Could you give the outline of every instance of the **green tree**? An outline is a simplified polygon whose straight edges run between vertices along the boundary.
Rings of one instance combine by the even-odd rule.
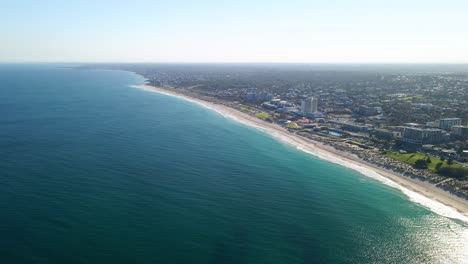
[[[439,171],[443,164],[443,162],[438,162],[435,167],[436,171]]]
[[[384,141],[383,146],[384,149],[386,150],[390,148],[390,142],[386,141]]]
[[[449,165],[452,165],[453,163],[453,158],[452,160],[451,158],[447,160],[447,164]]]
[[[428,156],[426,160],[427,164],[430,164],[431,162],[430,156],[429,158]]]
[[[415,168],[420,169],[426,169],[428,166],[427,161],[424,159],[419,159],[415,162],[414,166]]]

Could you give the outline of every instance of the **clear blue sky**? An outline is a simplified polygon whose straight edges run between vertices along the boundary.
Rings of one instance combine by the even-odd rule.
[[[138,0],[128,1],[84,0],[76,1],[0,0],[0,61],[7,62],[41,61],[60,62],[95,62],[99,61],[148,62],[364,62],[417,62],[468,63],[468,0],[463,0],[303,0],[268,0],[240,0],[232,1],[198,0],[186,1],[182,0],[160,1]]]

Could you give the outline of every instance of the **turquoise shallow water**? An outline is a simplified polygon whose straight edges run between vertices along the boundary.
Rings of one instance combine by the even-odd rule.
[[[1,153],[0,166],[0,263],[320,263],[462,263],[467,249],[467,226],[463,222],[442,217],[410,201],[400,192],[350,170],[303,153],[256,130],[237,123],[209,110],[183,100],[128,87],[143,82],[143,78],[131,73],[116,71],[62,69],[52,65],[0,65],[0,149]]]

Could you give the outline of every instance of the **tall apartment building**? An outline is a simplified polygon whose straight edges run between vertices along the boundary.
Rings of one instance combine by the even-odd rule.
[[[441,142],[443,139],[443,131],[439,129],[428,129],[412,127],[405,127],[401,140],[408,143],[421,145],[424,144],[432,144]]]
[[[304,114],[310,114],[318,111],[318,98],[316,97],[309,97],[304,100],[302,100],[301,108],[301,112]]]
[[[468,139],[468,126],[467,126],[456,125],[451,127],[452,134],[460,138],[464,139]]]
[[[440,128],[444,130],[449,130],[454,126],[461,125],[462,121],[460,118],[443,118],[438,121],[439,127]]]

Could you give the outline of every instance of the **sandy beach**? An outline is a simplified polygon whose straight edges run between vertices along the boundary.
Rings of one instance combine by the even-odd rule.
[[[318,142],[307,139],[289,132],[281,126],[264,121],[227,106],[211,102],[185,95],[169,89],[156,87],[148,85],[136,85],[132,87],[177,97],[195,103],[215,111],[224,116],[232,119],[244,124],[261,130],[279,140],[317,157],[357,171],[366,176],[374,179],[394,188],[398,189],[407,196],[410,200],[427,208],[440,215],[460,220],[468,224],[468,201],[459,197],[453,195],[429,183],[403,176],[368,163],[349,153],[338,151],[331,147]]]

